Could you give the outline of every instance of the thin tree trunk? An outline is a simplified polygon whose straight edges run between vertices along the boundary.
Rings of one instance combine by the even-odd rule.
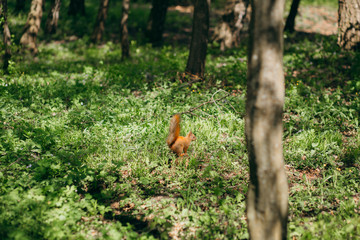
[[[68,9],[68,15],[73,16],[77,16],[75,15],[79,14],[83,16],[85,15],[85,0],[70,0],[70,3]]]
[[[300,5],[300,0],[293,0],[292,3],[290,11],[288,17],[286,21],[285,28],[284,30],[286,31],[293,32],[296,30],[294,28],[295,24],[295,19],[297,15],[298,11],[299,3]]]
[[[153,46],[158,46],[162,44],[162,36],[163,34],[166,17],[168,5],[168,0],[153,0],[152,3],[152,8],[149,17],[147,25],[147,30],[146,34]]]
[[[220,42],[220,48],[223,52],[227,48],[231,48],[238,45],[240,41],[240,33],[244,26],[244,20],[246,19],[248,4],[249,6],[249,0],[228,0],[226,6],[224,14],[222,16],[222,20],[219,25],[216,26],[214,34],[214,40]]]
[[[8,71],[9,61],[11,57],[11,48],[10,50],[11,42],[11,38],[10,31],[8,26],[7,17],[7,0],[1,0],[0,3],[1,3],[0,10],[0,18],[3,18],[2,26],[3,30],[3,35],[4,47],[5,53],[4,51],[3,62],[3,69],[6,73]]]
[[[25,8],[25,0],[16,0],[15,11],[15,12],[19,12],[24,10]]]
[[[338,42],[339,46],[346,50],[360,50],[360,0],[339,0],[338,19],[338,29],[339,27]]]
[[[97,18],[95,23],[94,30],[92,34],[91,39],[94,42],[100,42],[103,36],[103,34],[105,30],[105,22],[107,17],[109,2],[109,0],[100,0],[100,3]]]
[[[189,55],[186,68],[186,73],[195,76],[202,78],[204,77],[205,67],[205,62],[207,50],[208,37],[209,27],[209,16],[210,0],[195,0],[194,12],[193,23],[192,36]]]
[[[42,6],[43,0],[32,0],[30,12],[29,12],[26,24],[24,28],[23,34],[20,40],[20,44],[24,46],[25,48],[29,49],[32,54],[37,54],[38,51],[36,42],[38,33],[40,29],[40,25],[43,12],[43,10]]]
[[[129,58],[130,56],[130,49],[129,44],[128,29],[127,24],[129,12],[130,4],[130,0],[123,0],[122,7],[121,28],[120,26],[121,36],[122,55],[122,59]]]
[[[284,79],[282,59],[283,43],[283,20],[284,0],[273,0],[269,1],[251,0],[252,11],[251,18],[248,63],[247,101],[246,106],[246,132],[248,156],[250,167],[250,181],[247,200],[247,216],[250,239],[258,240],[271,239],[287,239],[288,190],[288,186],[284,166],[282,142],[282,111],[284,103]]]
[[[53,0],[52,5],[47,18],[45,29],[45,33],[48,34],[52,34],[56,33],[57,28],[58,24],[60,9],[61,4],[61,0]]]

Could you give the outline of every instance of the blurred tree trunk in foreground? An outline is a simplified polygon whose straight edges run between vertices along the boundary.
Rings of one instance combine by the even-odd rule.
[[[300,0],[293,0],[292,3],[290,11],[288,16],[286,22],[284,30],[286,31],[293,32],[296,30],[294,28],[295,24],[295,19],[297,15],[298,11],[299,3],[300,5]]]
[[[192,33],[189,55],[185,72],[191,76],[195,77],[203,78],[205,70],[205,64],[207,49],[208,38],[209,26],[209,18],[210,0],[195,0]]]
[[[231,48],[238,45],[240,41],[240,33],[243,28],[247,13],[247,9],[249,4],[249,0],[228,0],[226,4],[225,11],[222,16],[222,20],[219,25],[216,26],[214,36],[215,41],[220,41],[220,48],[222,52],[227,48]]]
[[[360,49],[360,4],[359,0],[339,0],[338,19],[338,26],[339,30],[338,39],[338,43],[340,47],[346,50],[351,50]]]
[[[85,0],[70,0],[70,3],[68,9],[68,15],[72,16],[76,16],[78,14],[83,15],[84,17],[85,13]]]
[[[154,46],[158,46],[162,44],[162,36],[163,34],[166,17],[168,5],[168,0],[153,0],[152,3],[152,7],[148,20],[147,26],[146,35],[150,42]]]
[[[282,142],[282,113],[284,102],[284,77],[282,60],[283,42],[283,20],[284,0],[252,0],[251,4],[252,10],[250,28],[250,38],[248,60],[248,73],[246,115],[246,133],[248,156],[250,167],[250,181],[247,202],[247,215],[250,238],[255,240],[274,239],[287,239],[288,187],[284,166]]]
[[[25,0],[16,0],[15,11],[16,12],[24,11],[25,7]]]
[[[130,4],[130,0],[123,0],[122,5],[122,13],[120,30],[121,36],[122,55],[122,59],[129,58],[130,56],[130,49],[129,42],[128,29],[127,25],[129,12]]]
[[[107,17],[109,2],[109,0],[100,0],[100,3],[97,17],[94,28],[91,38],[92,42],[100,42],[103,36],[105,29],[105,22]]]
[[[1,4],[0,9],[0,19],[2,19],[2,23],[1,26],[3,30],[3,36],[4,50],[5,50],[3,58],[3,68],[6,73],[8,71],[9,61],[11,57],[11,52],[10,48],[11,44],[11,36],[10,31],[8,26],[7,17],[7,0],[1,0],[0,3]]]
[[[32,54],[37,54],[38,50],[36,41],[38,33],[40,29],[40,25],[43,12],[42,3],[43,5],[43,0],[32,0],[31,4],[31,8],[24,28],[23,34],[20,40],[20,44],[24,46],[25,48],[29,49]]]
[[[61,0],[53,0],[52,3],[52,5],[47,18],[45,29],[45,33],[48,34],[52,34],[56,33],[57,28],[58,24],[60,9],[61,4]]]

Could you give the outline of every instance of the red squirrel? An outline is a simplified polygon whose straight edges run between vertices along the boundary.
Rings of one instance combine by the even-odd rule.
[[[181,156],[187,155],[187,149],[189,148],[191,141],[197,140],[194,134],[190,131],[187,135],[186,137],[180,136],[180,115],[176,114],[172,117],[172,118],[170,122],[169,134],[166,141],[170,149],[180,157]]]

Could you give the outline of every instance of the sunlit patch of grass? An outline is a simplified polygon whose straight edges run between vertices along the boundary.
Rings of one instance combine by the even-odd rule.
[[[134,40],[131,45],[132,59],[121,62],[121,45],[105,41],[100,46],[88,45],[86,38],[54,43],[40,43],[38,59],[27,58],[17,61],[11,74],[0,76],[0,238],[42,239],[74,238],[145,239],[164,238],[243,239],[249,237],[246,229],[245,204],[248,182],[248,167],[244,127],[246,92],[246,46],[220,53],[217,49],[209,48],[205,81],[191,84],[180,83],[179,76],[185,68],[188,54],[188,48],[167,46],[155,49]],[[358,54],[338,50],[334,37],[314,35],[289,35],[285,43],[284,62],[286,85],[284,115],[284,157],[290,185],[289,236],[299,239],[345,239],[359,237],[359,152],[360,140],[358,119],[360,110]],[[174,113],[185,112],[205,103],[194,111],[182,114],[182,136],[191,130],[197,137],[188,150],[189,157],[176,165],[176,158],[165,145],[170,118]],[[137,15],[150,9],[142,9]]]
[[[27,236],[48,236],[49,232],[54,232],[54,237],[70,233],[78,237],[87,236],[92,232],[97,236],[157,237],[164,236],[216,236],[220,238],[247,237],[245,214],[245,199],[248,181],[248,167],[244,131],[246,62],[243,48],[231,56],[219,55],[208,59],[208,82],[182,86],[178,81],[178,73],[184,69],[188,54],[181,48],[165,47],[158,50],[132,43],[133,58],[121,63],[119,45],[108,43],[99,48],[85,46],[81,40],[69,43],[40,45],[39,62],[30,64],[25,60],[16,66],[14,75],[1,79],[1,136],[2,184],[0,201],[7,201],[1,224],[2,236],[8,236],[15,227],[9,223],[15,219],[13,215],[40,202],[44,206],[29,212],[30,222],[24,217],[16,218],[17,225],[35,224],[46,227],[35,234],[32,230],[24,227],[20,234]],[[355,228],[347,228],[341,221],[342,217],[349,219],[351,225],[357,221],[357,206],[350,201],[360,189],[355,179],[358,173],[358,113],[359,101],[356,97],[356,85],[334,88],[324,83],[319,85],[311,78],[302,78],[310,64],[299,64],[310,56],[305,52],[309,46],[300,43],[292,48],[293,53],[285,54],[285,70],[292,74],[286,76],[286,95],[284,113],[284,155],[290,176],[290,236],[320,238],[332,233],[321,229],[328,220],[340,221],[338,236],[355,236]],[[201,104],[207,103],[190,114],[182,114],[182,135],[192,130],[198,139],[190,145],[188,158],[175,165],[175,158],[165,144],[170,116],[175,113],[184,112]],[[64,213],[61,218],[49,216],[60,209]],[[354,56],[350,55],[344,58],[340,55],[344,64]],[[15,204],[18,198],[23,198],[20,208]],[[211,100],[219,98],[230,95],[215,103]],[[47,214],[34,216],[39,210]],[[348,72],[344,70],[343,75],[351,79]],[[345,199],[343,204],[335,199]],[[319,80],[325,72],[316,76]],[[127,222],[132,228],[125,227]]]

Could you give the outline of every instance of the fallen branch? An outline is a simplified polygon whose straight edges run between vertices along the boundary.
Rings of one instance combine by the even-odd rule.
[[[178,113],[180,114],[184,114],[191,113],[194,111],[207,104],[213,103],[216,104],[216,102],[220,101],[225,98],[226,98],[231,95],[228,92],[227,95],[226,95],[222,97],[217,99],[213,99],[213,96],[212,99],[206,102],[204,102],[197,106],[189,109],[189,110],[182,112]],[[213,95],[214,96],[216,93]]]
[[[23,159],[20,157],[19,158],[15,160],[15,161],[11,163],[6,167],[3,169],[1,169],[0,173],[1,172],[5,173],[13,164],[17,163],[21,160]]]
[[[206,118],[203,117],[192,112],[190,112],[188,113],[194,116],[198,117],[205,120]]]

